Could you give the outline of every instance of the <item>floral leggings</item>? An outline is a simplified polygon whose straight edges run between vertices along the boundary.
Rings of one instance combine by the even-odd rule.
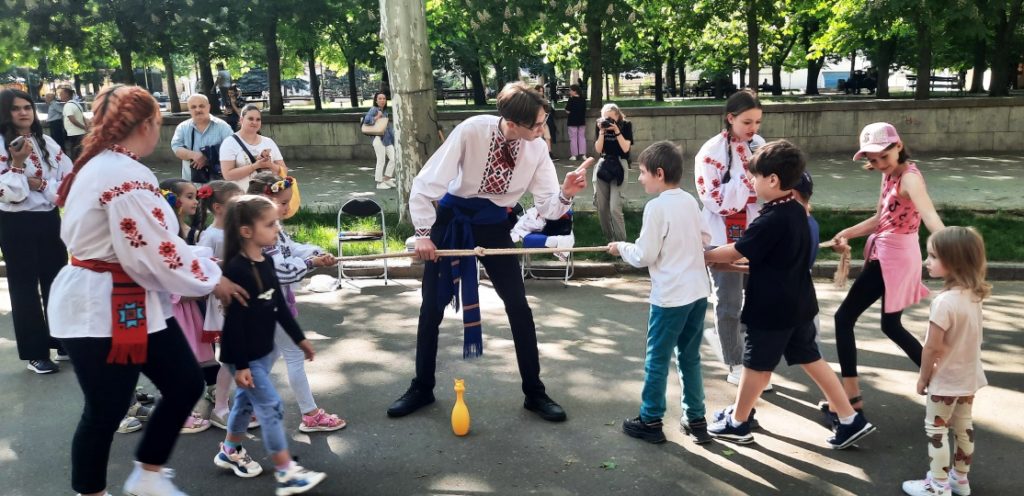
[[[960,397],[928,395],[926,401],[925,431],[929,438],[928,452],[932,477],[938,480],[946,480],[950,467],[950,454],[948,432],[951,427],[954,431],[956,445],[953,466],[961,475],[969,472],[974,450],[975,433],[972,420],[973,395]]]

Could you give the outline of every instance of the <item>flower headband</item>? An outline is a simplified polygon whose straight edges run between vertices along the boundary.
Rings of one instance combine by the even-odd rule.
[[[207,184],[198,189],[197,194],[197,198],[202,200],[211,197],[214,193],[212,188]]]
[[[161,194],[170,205],[172,208],[176,208],[177,204],[177,197],[173,191],[166,189],[161,189],[160,192]]]
[[[280,192],[291,187],[295,180],[292,176],[288,176],[281,180],[266,186],[264,189],[264,194],[275,194]]]

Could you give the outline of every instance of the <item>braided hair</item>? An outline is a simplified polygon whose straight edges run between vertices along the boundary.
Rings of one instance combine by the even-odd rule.
[[[58,193],[58,205],[63,206],[74,180],[75,176],[88,161],[111,146],[126,139],[142,124],[148,119],[161,119],[159,106],[156,100],[143,88],[136,86],[115,85],[100,91],[93,102],[93,116],[91,129],[83,141],[81,154],[74,164],[74,169],[64,180]]]
[[[31,104],[32,100],[30,95],[23,91],[15,89],[8,89],[0,92],[0,133],[4,140],[5,149],[9,150],[11,141],[18,136],[18,132],[13,123],[11,113],[12,113],[15,99],[23,99]],[[40,147],[38,151],[41,155],[48,168],[52,168],[41,124],[36,113],[33,108],[33,121],[30,128],[30,133],[36,140]]]
[[[197,197],[200,203],[196,214],[193,219],[192,228],[196,229],[201,231],[206,228],[207,217],[208,213],[212,213],[215,204],[225,204],[233,197],[244,193],[238,185],[230,181],[216,180],[208,183],[199,188],[197,192]]]

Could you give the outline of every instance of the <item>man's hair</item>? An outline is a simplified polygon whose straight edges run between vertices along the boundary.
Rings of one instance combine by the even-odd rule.
[[[779,178],[781,190],[792,190],[799,182],[801,177],[806,168],[806,161],[804,155],[797,146],[786,140],[778,140],[766,144],[757,149],[749,164],[749,172],[764,177],[774,174]]]
[[[497,108],[500,116],[509,121],[525,127],[533,127],[539,111],[547,105],[547,101],[542,94],[523,82],[512,82],[507,84],[497,96]]]
[[[69,87],[60,87],[58,91],[65,94],[70,98],[72,98],[75,94],[73,89]]]
[[[662,169],[664,176],[664,182],[667,184],[679,184],[681,180],[683,171],[683,159],[681,147],[669,141],[658,141],[647,147],[639,156],[638,161],[647,171],[653,175],[657,169]]]
[[[579,95],[582,93],[581,90],[580,86],[577,84],[573,84],[571,85],[570,86],[570,91],[574,92]]]

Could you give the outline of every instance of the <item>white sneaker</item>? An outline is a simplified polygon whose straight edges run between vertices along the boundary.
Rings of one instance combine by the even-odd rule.
[[[393,187],[386,182],[378,182],[376,188],[376,189],[383,190],[391,189]]]
[[[262,466],[250,457],[244,448],[240,446],[234,453],[229,454],[225,451],[223,443],[220,443],[220,449],[214,459],[215,465],[222,468],[232,470],[238,477],[247,478],[255,477],[259,475],[263,472]]]
[[[137,419],[136,417],[127,416],[122,419],[116,432],[124,434],[138,431],[143,428],[142,422]]]
[[[730,366],[730,371],[726,379],[729,384],[738,385],[740,384],[740,380],[741,374],[743,367],[742,365],[736,365],[734,366]],[[763,390],[762,392],[773,392],[773,386],[770,382]]]
[[[325,473],[308,470],[294,462],[286,472],[276,472],[275,476],[277,481],[276,496],[285,496],[303,493],[308,491],[323,481],[326,477]]]
[[[143,469],[141,463],[136,460],[135,467],[127,479],[123,487],[123,490],[126,496],[187,496],[187,494],[181,491],[175,486],[171,480],[174,476],[174,469],[164,468],[159,472],[152,472]]]
[[[384,181],[384,182],[392,188],[394,188],[398,185],[397,184],[393,178],[390,178]]]
[[[911,480],[902,482],[902,488],[905,493],[910,496],[948,496],[951,490],[948,484],[934,480],[929,472],[924,480]]]
[[[576,161],[577,159],[578,158],[574,155],[571,155],[568,160],[571,161]]]
[[[953,494],[960,496],[969,496],[971,493],[969,482],[967,476],[960,477],[956,473],[952,468],[949,472],[947,481]]]

